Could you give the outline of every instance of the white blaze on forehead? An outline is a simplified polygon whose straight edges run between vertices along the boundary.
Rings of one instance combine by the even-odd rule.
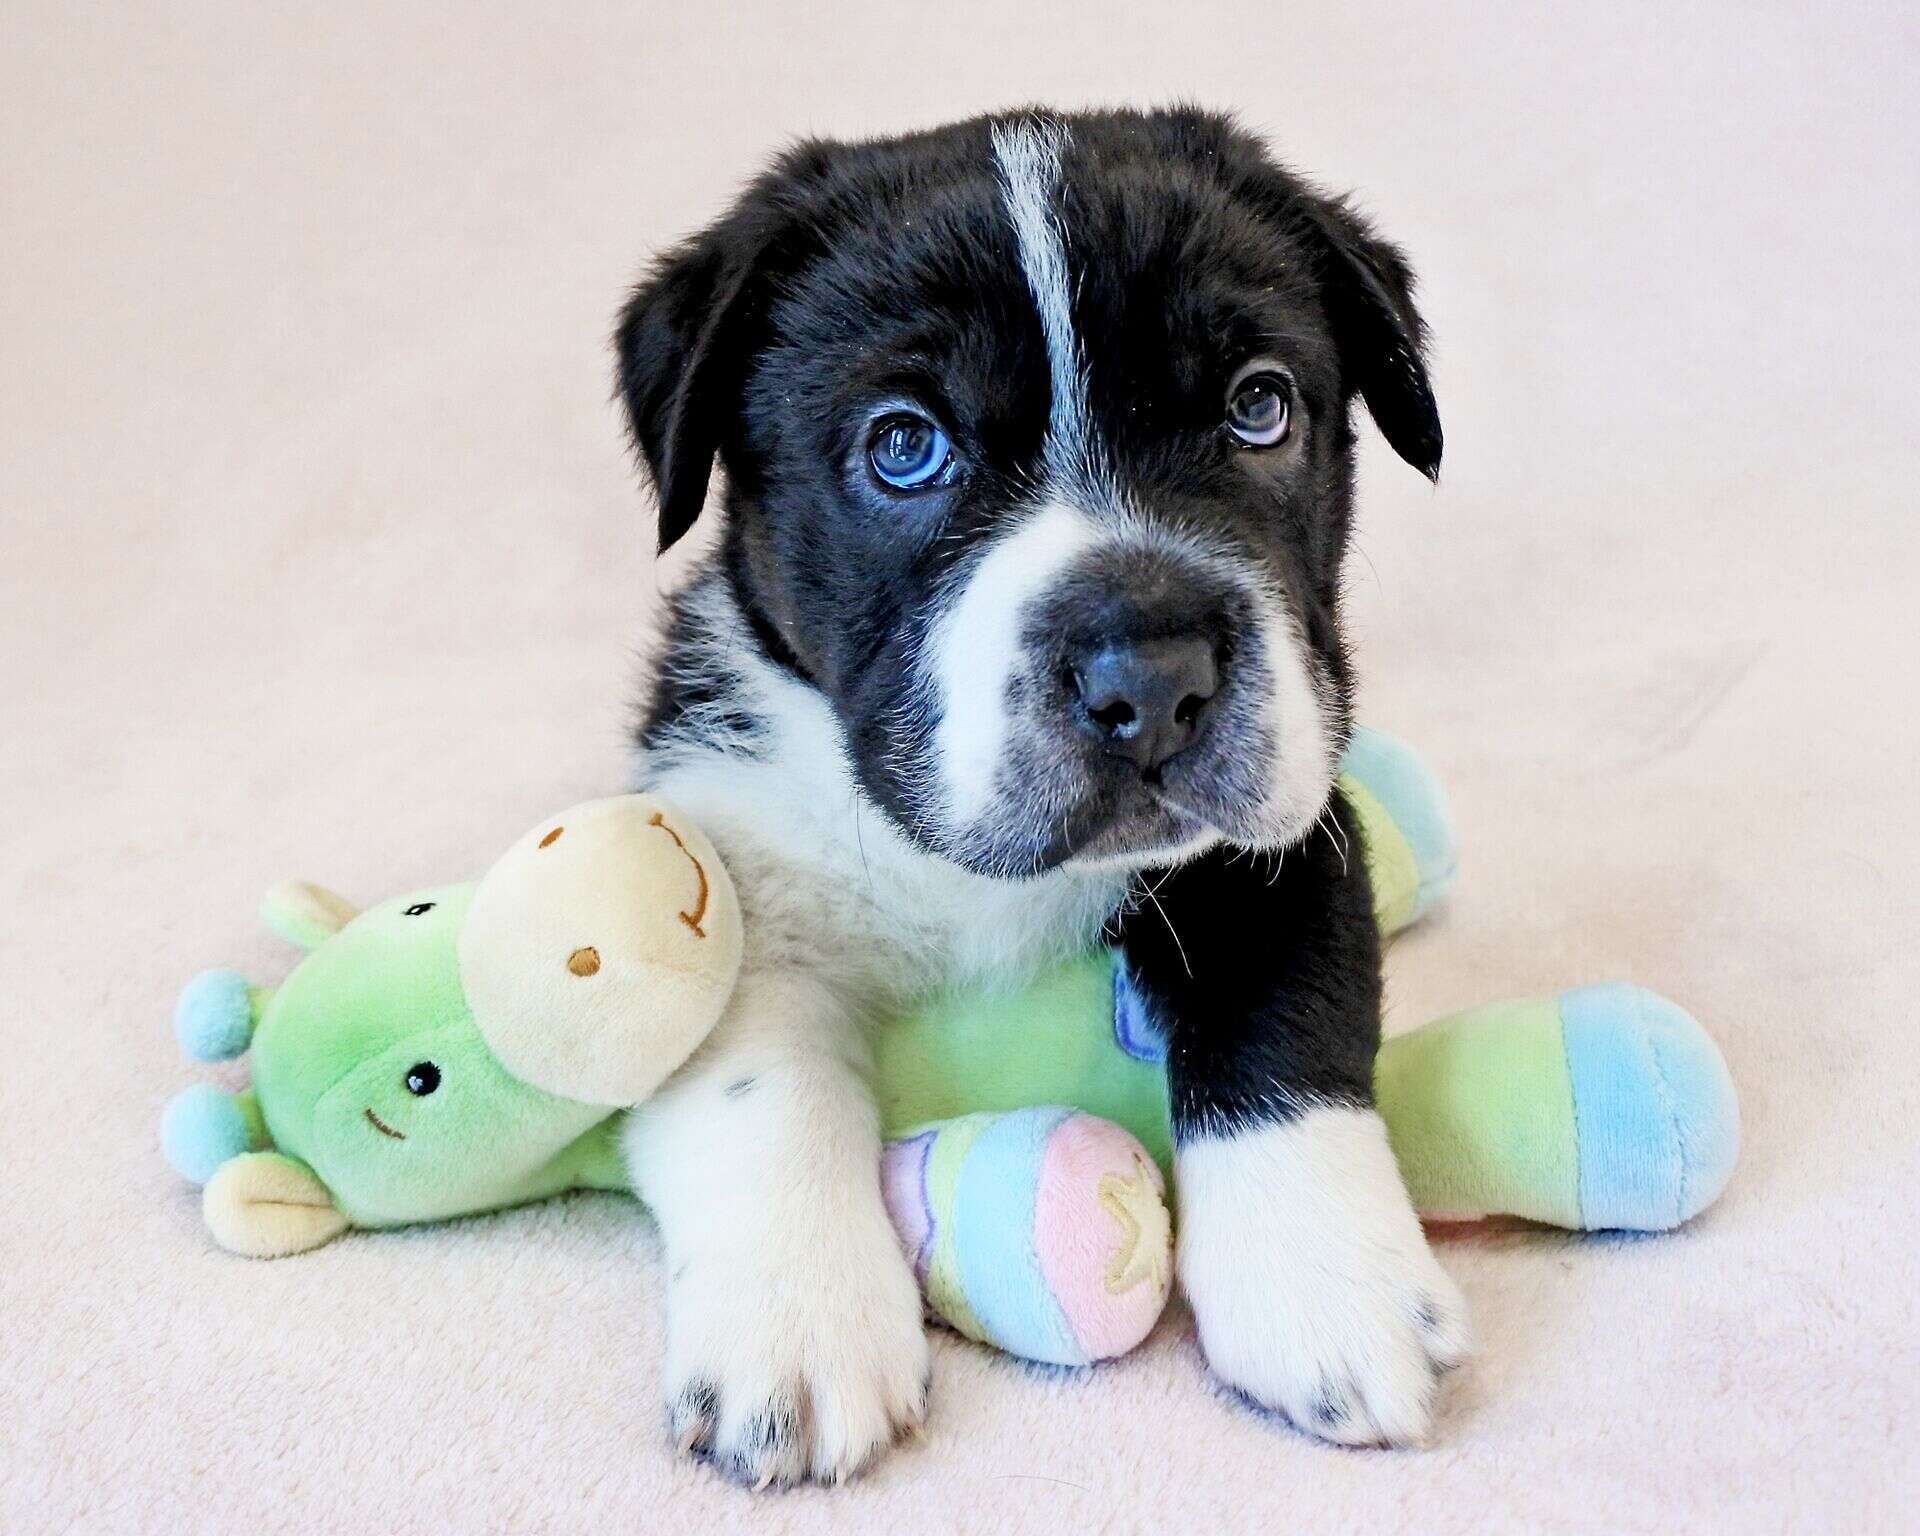
[[[1044,453],[1044,480],[1051,495],[1013,522],[968,572],[931,628],[921,656],[921,674],[938,702],[932,758],[949,829],[965,829],[990,812],[999,798],[996,778],[1011,735],[1009,690],[1024,661],[1021,637],[1029,607],[1100,535],[1093,516],[1112,499],[1100,497],[1082,356],[1072,322],[1072,290],[1064,233],[1057,207],[1067,129],[1060,123],[1032,120],[993,127],[992,150],[1026,282],[1036,305],[1049,362],[1050,406]]]
[[[1167,525],[1124,495],[1091,411],[1086,356],[1073,326],[1074,287],[1060,205],[1068,129],[1055,121],[1027,120],[993,127],[992,152],[1021,267],[1040,321],[1049,371],[1050,405],[1038,495],[946,593],[921,650],[917,670],[938,715],[924,776],[940,799],[944,829],[950,837],[1018,812],[1026,821],[1058,815],[1045,786],[1009,784],[999,776],[1016,728],[1011,697],[1015,680],[1031,669],[1021,638],[1038,603],[1075,562],[1094,549],[1181,557],[1250,596],[1268,685],[1252,703],[1255,727],[1240,749],[1257,760],[1241,766],[1242,808],[1252,826],[1236,829],[1249,842],[1273,845],[1300,836],[1326,802],[1333,749],[1325,703],[1319,696],[1298,623],[1282,593],[1243,561],[1193,534]]]
[[[1065,125],[1036,121],[996,125],[992,132],[993,155],[999,170],[1003,199],[1016,237],[1022,268],[1038,311],[1048,356],[1051,396],[1046,462],[1057,488],[1087,491],[1099,480],[1088,403],[1085,364],[1072,321],[1072,284],[1068,266],[1065,230],[1057,210],[1062,152],[1069,139]]]
[[[923,654],[924,675],[938,695],[939,719],[934,738],[934,761],[945,790],[949,825],[964,828],[994,805],[996,776],[1010,733],[1008,690],[1023,661],[1022,632],[1030,603],[1096,542],[1099,532],[1083,511],[1051,501],[998,540],[974,567],[932,627]]]

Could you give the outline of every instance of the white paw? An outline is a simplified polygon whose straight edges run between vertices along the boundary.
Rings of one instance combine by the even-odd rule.
[[[1211,1369],[1229,1386],[1316,1436],[1346,1445],[1414,1445],[1429,1437],[1441,1375],[1464,1361],[1471,1346],[1466,1310],[1459,1290],[1434,1259],[1408,1200],[1381,1122],[1372,1111],[1323,1105],[1287,1122],[1183,1144],[1176,1157],[1180,1209],[1179,1270]]]
[[[863,1470],[902,1433],[917,1431],[927,1409],[928,1357],[920,1296],[890,1229],[881,1243],[818,1239],[752,1251],[708,1249],[674,1260],[668,1287],[668,1344],[664,1382],[670,1435],[681,1451],[711,1462],[725,1477],[755,1489],[811,1480],[836,1483]]]

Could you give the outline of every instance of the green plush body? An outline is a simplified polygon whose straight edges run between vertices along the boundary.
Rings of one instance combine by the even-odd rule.
[[[313,950],[276,991],[257,990],[227,971],[203,974],[184,994],[176,1022],[189,1055],[222,1060],[251,1047],[252,1089],[239,1094],[191,1088],[169,1107],[162,1136],[175,1167],[206,1186],[206,1218],[222,1245],[261,1257],[300,1251],[345,1230],[427,1222],[542,1199],[570,1189],[625,1189],[616,1108],[550,1092],[507,1072],[469,1007],[459,942],[477,887],[459,884],[399,897],[356,914],[316,887],[287,887],[268,902],[269,923]],[[1105,950],[1070,961],[1014,989],[936,997],[877,1033],[877,1093],[887,1136],[890,1207],[915,1177],[937,1235],[895,1212],[934,1309],[967,1332],[1042,1359],[1100,1358],[1144,1333],[1166,1292],[1161,1182],[1171,1163],[1164,1065],[1113,955]],[[1509,1213],[1566,1226],[1672,1226],[1712,1200],[1730,1171],[1737,1120],[1723,1063],[1698,1024],[1654,995],[1619,986],[1474,1009],[1387,1042],[1375,1070],[1379,1104],[1416,1208],[1433,1216]],[[1453,849],[1437,801],[1410,753],[1385,738],[1367,737],[1350,758],[1342,787],[1362,829],[1380,923],[1389,932],[1422,914],[1452,875]],[[1066,1208],[1030,1196],[1011,1205],[1035,1231],[1012,1234],[1019,1252],[1040,1251],[1060,1272],[1035,1277],[1015,1316],[1003,1304],[985,1321],[960,1282],[968,1256],[1007,1238],[953,1201],[965,1180],[934,1177],[977,1142],[1004,1160],[968,1176],[1061,1187],[1060,1166],[1084,1173],[1084,1196]],[[1065,1278],[1060,1237],[1045,1224],[1085,1223],[1083,1275]],[[1131,1135],[1160,1172],[1131,1178],[1127,1137],[1085,1137],[1102,1120]],[[908,1174],[906,1148],[932,1135],[935,1148]],[[1016,1117],[1036,1106],[1066,1106],[1035,1128]],[[1004,1199],[974,1202],[1004,1222]]]
[[[271,1147],[302,1161],[318,1175],[353,1225],[372,1228],[432,1221],[520,1203],[581,1187],[622,1188],[624,1179],[607,1107],[560,1098],[515,1078],[498,1063],[474,1024],[462,988],[454,945],[474,887],[465,884],[412,893],[367,910],[315,949],[266,1002],[251,1048],[253,1086]],[[430,1098],[415,1097],[404,1084],[410,1066],[434,1062],[441,1081]],[[409,917],[407,909],[424,905],[431,910]]]
[[[1415,1208],[1431,1219],[1470,1220],[1498,1213],[1574,1229],[1666,1229],[1695,1215],[1724,1188],[1737,1148],[1737,1104],[1720,1055],[1698,1023],[1664,998],[1633,986],[1615,984],[1468,1008],[1384,1041],[1375,1065],[1375,1097]],[[969,1112],[1010,1110],[1029,1103],[1066,1103],[1131,1131],[1165,1173],[1173,1167],[1164,1064],[1152,1042],[1127,1050],[1115,1000],[1124,992],[1113,955],[1102,951],[1060,967],[1025,989],[1000,996],[960,994],[933,1002],[890,1027],[877,1042],[879,1103],[888,1132]],[[1596,1060],[1613,1075],[1597,1082]]]

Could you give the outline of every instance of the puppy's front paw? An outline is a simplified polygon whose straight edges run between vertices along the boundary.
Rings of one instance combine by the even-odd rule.
[[[1347,1445],[1411,1445],[1426,1441],[1442,1374],[1465,1360],[1470,1348],[1466,1309],[1458,1289],[1433,1258],[1407,1197],[1378,1115],[1350,1107],[1322,1106],[1288,1121],[1186,1142],[1177,1155],[1180,1207],[1179,1270],[1210,1366],[1225,1383],[1316,1436]]]
[[[925,1415],[929,1355],[918,1290],[889,1230],[883,1243],[816,1240],[745,1253],[737,1248],[685,1256],[669,1284],[665,1386],[670,1434],[681,1451],[709,1460],[731,1479],[756,1489],[808,1480],[838,1482],[861,1471],[902,1432],[916,1430]]]

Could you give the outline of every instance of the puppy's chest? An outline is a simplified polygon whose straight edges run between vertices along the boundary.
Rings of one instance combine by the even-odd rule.
[[[957,984],[1009,982],[1098,942],[1101,926],[1125,896],[1125,876],[1062,871],[1020,882],[982,877],[907,844],[872,807],[856,807],[841,815],[801,815],[788,818],[777,834],[756,816],[727,817],[710,829],[733,874],[748,923],[749,963],[792,964],[828,971],[883,1000],[898,1001]]]

